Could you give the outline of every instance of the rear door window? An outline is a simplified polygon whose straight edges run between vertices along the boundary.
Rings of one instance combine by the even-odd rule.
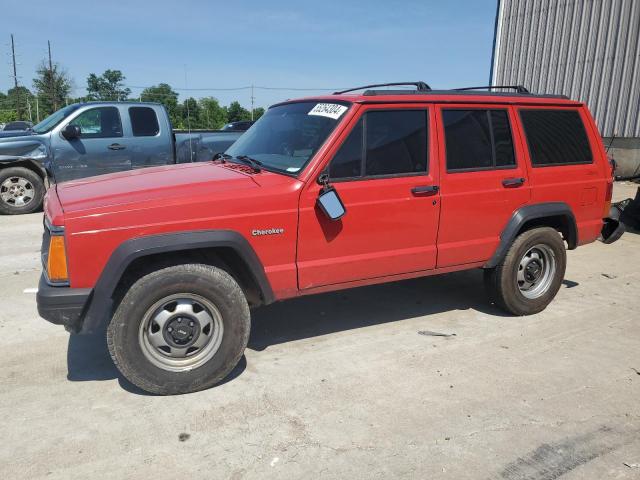
[[[146,107],[130,107],[129,112],[132,128],[133,136],[139,137],[144,136],[156,136],[160,130],[156,113],[152,108]]]
[[[494,109],[444,109],[442,112],[445,135],[447,172],[483,170],[498,168],[514,168],[516,164],[511,130],[507,110]]]
[[[555,110],[533,109],[521,109],[520,113],[533,167],[593,163],[593,158],[586,132],[578,110]]]

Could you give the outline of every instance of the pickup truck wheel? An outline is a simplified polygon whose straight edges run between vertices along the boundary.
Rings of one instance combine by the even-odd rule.
[[[12,167],[0,170],[0,213],[10,215],[31,213],[37,210],[41,207],[45,191],[45,186],[41,177],[31,170],[21,167]]]
[[[542,227],[527,231],[517,237],[510,248],[502,263],[495,267],[484,271],[485,283],[489,296],[498,306],[515,315],[528,315],[537,313],[545,309],[557,293],[563,280],[566,267],[566,252],[563,240],[555,229],[547,227]]]
[[[164,395],[188,393],[208,388],[222,381],[238,363],[248,342],[250,327],[249,307],[243,292],[233,277],[223,270],[209,265],[187,264],[162,269],[140,278],[127,292],[119,305],[107,329],[107,342],[110,353],[117,367],[126,379],[147,392]]]

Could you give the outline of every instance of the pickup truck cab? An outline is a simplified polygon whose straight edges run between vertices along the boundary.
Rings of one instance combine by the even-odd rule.
[[[565,273],[566,251],[598,239],[612,198],[612,171],[594,121],[584,103],[557,96],[531,95],[519,86],[518,93],[435,91],[419,81],[415,90],[369,90],[287,101],[273,106],[223,155],[209,163],[164,166],[65,183],[50,189],[45,202],[45,229],[42,254],[44,268],[37,297],[40,316],[73,332],[97,332],[105,326],[110,355],[124,376],[142,389],[159,394],[185,393],[209,387],[223,380],[241,358],[249,336],[250,308],[298,296],[473,268],[483,269],[490,299],[513,316],[540,313],[555,297]]]
[[[206,160],[211,160],[215,154],[224,152],[243,132],[200,131],[193,133],[174,133],[168,115],[163,105],[154,103],[124,102],[90,102],[73,104],[60,109],[28,131],[14,132],[12,136],[0,137],[0,214],[20,214],[33,212],[41,206],[47,179],[57,183],[75,179],[147,167]]]

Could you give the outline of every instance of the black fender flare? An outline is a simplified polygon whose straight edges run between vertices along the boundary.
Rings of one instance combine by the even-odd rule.
[[[574,214],[569,205],[563,202],[547,202],[536,204],[523,206],[515,211],[500,235],[500,242],[496,250],[493,255],[483,267],[486,268],[492,268],[499,264],[506,254],[511,245],[524,226],[529,222],[552,217],[556,219],[561,218],[565,224],[566,230],[564,233],[569,249],[575,249],[578,244],[578,237],[577,226]]]
[[[273,292],[261,262],[246,238],[237,232],[228,230],[206,230],[204,231],[191,231],[144,236],[127,240],[115,249],[106,264],[94,288],[90,299],[87,304],[81,329],[83,333],[95,332],[109,320],[108,315],[111,311],[113,302],[112,297],[127,267],[135,260],[142,257],[162,253],[177,252],[216,247],[227,247],[233,249],[246,264],[261,293],[264,304],[272,303],[275,299]]]

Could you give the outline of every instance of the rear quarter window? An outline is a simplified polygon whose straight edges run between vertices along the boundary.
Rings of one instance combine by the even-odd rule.
[[[154,136],[158,134],[160,130],[158,120],[155,112],[152,108],[146,107],[129,107],[129,114],[132,127],[133,135],[137,137],[142,136]]]
[[[561,110],[521,109],[520,114],[527,142],[531,160],[533,166],[551,166],[593,163],[593,158],[587,135],[580,115],[577,110]]]

